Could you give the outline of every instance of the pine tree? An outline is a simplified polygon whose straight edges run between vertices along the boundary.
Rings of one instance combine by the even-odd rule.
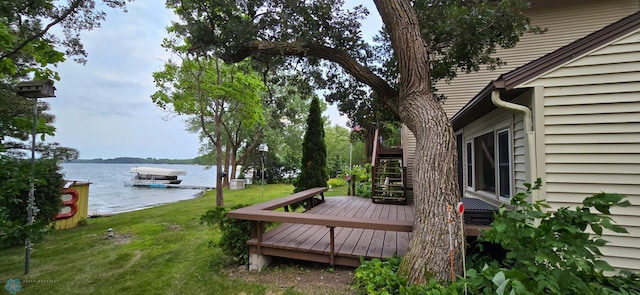
[[[301,172],[295,184],[295,188],[294,192],[298,192],[307,189],[317,187],[325,187],[328,179],[326,168],[326,147],[324,139],[325,134],[323,121],[321,115],[319,100],[316,96],[310,104],[309,113],[307,120],[307,127],[303,141],[303,152],[301,164]]]

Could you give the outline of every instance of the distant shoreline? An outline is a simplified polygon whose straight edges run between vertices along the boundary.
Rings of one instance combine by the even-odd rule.
[[[203,157],[198,157],[191,159],[166,159],[146,158],[124,157],[116,157],[118,158],[102,159],[104,158],[86,159],[80,159],[65,161],[65,163],[85,163],[102,164],[100,163],[109,164],[187,164],[206,165]]]

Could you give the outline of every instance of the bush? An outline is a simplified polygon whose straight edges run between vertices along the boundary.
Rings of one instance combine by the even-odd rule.
[[[355,165],[349,170],[346,171],[345,174],[351,175],[356,177],[356,181],[365,181],[363,182],[371,181],[371,165],[369,164],[364,165],[366,166]]]
[[[0,248],[24,243],[25,239],[29,237],[33,243],[41,240],[50,228],[62,205],[61,197],[61,189],[64,183],[63,179],[56,161],[51,159],[40,159],[35,162],[35,200],[38,212],[32,225],[26,226],[27,214],[27,205],[30,185],[31,165],[30,160],[17,159],[4,156],[0,156],[0,203]]]
[[[207,224],[217,226],[221,233],[221,235],[217,243],[212,244],[219,246],[225,255],[229,256],[233,262],[241,265],[245,265],[249,263],[249,247],[246,242],[251,238],[251,229],[250,222],[246,220],[231,219],[227,217],[228,210],[219,206],[204,213],[201,217],[201,223],[207,222]],[[229,209],[232,210],[248,206],[245,204],[240,204]]]
[[[610,277],[605,276],[603,272],[614,270],[606,261],[602,260],[599,248],[607,243],[602,237],[603,229],[619,233],[626,233],[626,229],[614,224],[610,216],[610,209],[615,206],[625,207],[631,205],[622,195],[601,193],[587,198],[576,209],[560,208],[555,212],[542,210],[550,207],[542,201],[531,203],[526,201],[532,191],[540,188],[541,183],[539,179],[535,186],[527,185],[527,192],[517,194],[511,198],[511,205],[515,206],[516,210],[508,210],[502,205],[490,229],[478,240],[500,245],[507,252],[504,259],[486,262],[482,265],[476,265],[467,272],[468,276],[467,284],[472,294],[640,294],[640,281],[638,276],[624,273]],[[585,232],[589,228],[593,234]]]
[[[367,198],[371,198],[372,192],[372,183],[370,182],[360,182],[356,187],[356,195],[360,197]]]
[[[338,187],[346,185],[346,183],[345,179],[341,178],[330,178],[327,182],[327,186],[332,187]]]
[[[361,257],[361,265],[355,270],[354,277],[353,287],[359,290],[359,294],[398,294],[400,288],[407,285],[406,279],[397,275],[397,270],[400,263],[400,258],[394,256],[383,261],[379,259],[375,258],[371,260],[365,261]]]
[[[355,270],[352,287],[357,290],[358,294],[390,294],[417,295],[430,294],[432,295],[465,294],[457,291],[462,290],[461,284],[452,284],[446,286],[438,282],[432,278],[426,285],[409,285],[406,279],[400,276],[397,272],[401,259],[395,256],[382,261],[376,258],[368,261],[361,260],[361,266]]]

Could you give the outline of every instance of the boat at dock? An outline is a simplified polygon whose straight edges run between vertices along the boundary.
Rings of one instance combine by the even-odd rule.
[[[131,178],[131,185],[136,186],[143,186],[152,187],[156,185],[179,185],[183,181],[177,177],[186,175],[186,170],[151,167],[134,167],[129,171],[136,174]]]
[[[153,167],[135,167],[130,170],[131,173],[135,173],[130,182],[124,184],[127,185],[139,187],[158,188],[172,188],[195,189],[208,190],[214,188],[209,186],[189,185],[185,185],[181,184],[182,180],[177,177],[186,175],[186,171],[179,169],[173,169]]]

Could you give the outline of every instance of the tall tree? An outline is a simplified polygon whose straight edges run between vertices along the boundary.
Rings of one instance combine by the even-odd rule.
[[[502,62],[490,55],[499,47],[512,47],[529,27],[529,21],[523,13],[527,0],[483,0],[471,1],[449,0],[373,0],[385,26],[381,41],[387,41],[385,55],[377,56],[363,40],[359,22],[369,12],[360,5],[351,10],[343,9],[343,0],[297,1],[254,0],[240,1],[218,0],[168,0],[167,5],[175,10],[183,22],[178,29],[188,34],[193,51],[213,51],[227,62],[239,62],[249,57],[262,61],[271,56],[269,67],[275,67],[280,60],[305,64],[304,72],[313,77],[317,85],[333,92],[327,97],[351,108],[359,108],[377,103],[396,115],[416,135],[417,147],[413,184],[416,209],[414,230],[408,253],[404,256],[400,269],[412,282],[423,282],[432,276],[445,281],[448,276],[448,248],[447,207],[460,201],[457,188],[455,142],[451,125],[441,105],[440,96],[434,94],[433,81],[440,79],[452,79],[458,70],[475,71],[482,65],[497,66]],[[461,251],[455,251],[456,270],[461,270]],[[453,235],[459,244],[463,242],[457,228]]]
[[[262,124],[263,120],[260,102],[260,92],[263,87],[260,79],[246,65],[224,65],[218,58],[204,55],[193,55],[185,52],[186,45],[174,43],[176,40],[166,39],[163,46],[172,50],[180,59],[179,63],[170,61],[165,64],[164,70],[153,73],[155,84],[160,89],[151,96],[154,103],[166,110],[170,110],[179,114],[193,116],[187,121],[190,125],[189,130],[200,132],[200,136],[204,141],[205,150],[212,150],[215,156],[216,174],[216,206],[224,205],[222,175],[225,170],[224,149],[230,147],[237,148],[238,140],[230,130],[237,128],[253,128]]]
[[[326,151],[324,126],[320,106],[319,99],[315,96],[311,102],[309,109],[309,114],[307,120],[307,128],[304,137],[302,151],[301,171],[296,182],[294,191],[297,192],[307,189],[317,187],[325,187],[328,179],[327,172],[327,155]]]

